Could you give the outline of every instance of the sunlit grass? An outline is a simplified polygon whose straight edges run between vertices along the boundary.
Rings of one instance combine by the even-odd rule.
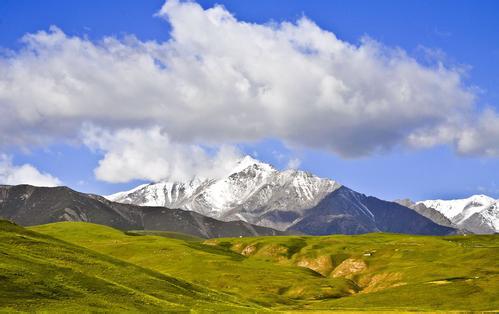
[[[140,232],[129,235],[111,228],[94,224],[65,222],[33,227],[29,229],[87,248],[103,255],[82,249],[85,253],[118,261],[129,268],[137,264],[139,270],[149,269],[153,273],[185,281],[202,297],[176,297],[173,301],[186,307],[205,306],[218,309],[233,306],[237,302],[256,309],[261,306],[273,310],[295,311],[300,310],[339,310],[350,311],[367,310],[422,311],[499,310],[499,235],[438,237],[386,234],[372,234],[353,236],[337,235],[320,237],[296,236],[213,239],[204,241],[184,235],[153,232],[154,236]],[[117,266],[111,276],[127,276],[127,282],[143,279],[132,279],[134,273]],[[157,294],[159,300],[169,300],[157,285],[147,285],[146,293]],[[133,309],[137,302],[127,305],[131,300],[118,305]],[[218,300],[207,305],[203,303],[203,298]],[[90,296],[82,300],[81,304],[88,304]],[[32,296],[35,291],[27,291],[26,296]],[[120,298],[109,298],[110,304]],[[46,261],[49,265],[54,262],[53,258]],[[60,306],[59,301],[53,301],[54,306]],[[142,288],[145,283],[135,283]],[[14,246],[10,248],[14,252],[18,249]],[[54,276],[44,280],[53,281]],[[151,305],[161,307],[164,303]],[[40,308],[47,308],[43,302]],[[98,286],[93,294],[100,291]],[[115,292],[107,292],[110,297]]]

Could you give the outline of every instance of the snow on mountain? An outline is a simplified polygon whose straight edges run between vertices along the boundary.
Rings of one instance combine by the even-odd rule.
[[[220,178],[197,178],[184,182],[175,182],[165,181],[143,185],[129,191],[107,196],[108,199],[116,202],[184,209],[223,221],[242,221],[255,225],[281,230],[296,231],[314,235],[323,235],[337,233],[355,234],[370,232],[388,232],[418,234],[431,234],[442,235],[456,232],[453,228],[442,226],[408,208],[392,202],[385,201],[359,193],[339,184],[333,180],[321,178],[306,172],[298,170],[279,171],[270,165],[246,156],[240,160],[233,169]]]
[[[476,233],[490,233],[499,232],[499,212],[498,205],[499,201],[485,195],[474,195],[466,199],[446,200],[429,200],[418,202],[418,204],[422,204],[439,212],[451,221],[457,227]]]
[[[107,196],[108,200],[124,203],[149,206],[161,206],[191,210],[210,217],[226,221],[240,220],[259,225],[284,230],[298,220],[303,214],[304,210],[315,207],[325,196],[342,186],[333,180],[320,178],[304,171],[294,170],[279,171],[270,165],[246,156],[231,171],[221,178],[195,178],[187,182],[172,182],[166,181],[142,185],[128,191]]]

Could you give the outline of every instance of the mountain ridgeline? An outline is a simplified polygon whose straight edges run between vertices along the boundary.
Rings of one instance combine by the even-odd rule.
[[[332,180],[320,178],[304,171],[294,170],[279,171],[270,165],[245,156],[234,169],[221,178],[197,178],[184,182],[170,182],[166,181],[143,185],[131,190],[107,196],[109,200],[122,203],[183,209],[224,221],[241,220],[252,224],[290,232],[299,232],[312,235],[342,234],[356,234],[374,232],[385,232],[436,235],[444,235],[457,232],[455,228],[440,225],[409,208],[393,202],[385,201],[356,192]]]
[[[396,201],[401,204],[410,208],[440,224],[460,229],[466,232],[480,234],[490,234],[499,232],[499,201],[485,195],[474,195],[468,198],[451,200],[428,200],[415,203],[409,200]]]
[[[109,226],[123,230],[155,230],[179,232],[205,238],[270,235],[282,235],[287,233],[268,228],[252,225],[243,221],[225,222],[210,218],[194,212],[177,209],[169,209],[162,207],[150,207],[116,203],[96,195],[80,193],[65,187],[36,187],[28,185],[8,186],[0,186],[0,217],[24,226],[30,226],[62,221],[70,221],[89,222]]]
[[[184,182],[163,181],[139,186],[129,191],[121,192],[105,197],[77,192],[65,187],[45,188],[26,185],[12,186],[0,186],[0,216],[25,226],[36,225],[60,221],[82,221],[106,225],[123,230],[154,230],[179,232],[205,238],[295,234],[323,235],[334,234],[357,234],[379,232],[431,235],[445,235],[463,232],[480,233],[497,233],[499,217],[495,200],[482,197],[475,199],[452,201],[429,201],[414,203],[408,200],[389,202],[357,192],[330,179],[321,178],[307,172],[296,170],[279,171],[270,165],[246,156],[230,171],[220,178],[195,178]]]

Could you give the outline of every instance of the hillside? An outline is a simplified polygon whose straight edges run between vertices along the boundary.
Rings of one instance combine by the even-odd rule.
[[[145,268],[62,241],[49,236],[30,231],[6,221],[0,221],[0,311],[42,311],[86,312],[90,311],[135,312],[184,311],[191,309],[209,309],[243,311],[257,307],[255,304],[245,304],[230,296]]]
[[[350,281],[341,278],[333,280],[324,278],[315,272],[308,269],[289,266],[277,265],[271,262],[248,258],[222,247],[206,245],[201,242],[192,242],[156,236],[128,236],[117,230],[103,226],[84,223],[56,223],[31,228],[39,232],[55,236],[65,240],[120,259],[214,289],[236,295],[246,300],[257,303],[263,306],[301,306],[299,300],[302,295],[317,300],[327,292],[326,296],[340,296],[349,295],[352,288]],[[282,292],[291,286],[295,286],[297,293]]]
[[[253,258],[271,261],[283,265],[298,265],[311,268],[326,277],[351,279],[359,288],[359,293],[347,298],[331,299],[324,300],[320,303],[307,304],[304,308],[317,309],[340,308],[374,309],[379,310],[389,309],[406,310],[495,310],[499,309],[499,266],[497,262],[499,255],[499,236],[480,236],[476,235],[440,237],[412,236],[393,234],[368,234],[356,236],[341,235],[324,237],[277,237],[246,239],[214,239],[204,242],[232,249]]]
[[[232,294],[247,302],[253,302],[275,310],[356,310],[394,310],[399,311],[426,310],[499,310],[499,265],[499,235],[478,235],[435,237],[392,234],[370,234],[354,236],[339,235],[318,237],[308,236],[292,236],[214,239],[200,241],[171,238],[166,233],[159,236],[130,236],[108,227],[84,223],[57,223],[30,228],[35,230],[125,261],[219,291]]]
[[[139,229],[179,232],[205,238],[268,235],[280,235],[285,233],[269,228],[254,225],[241,221],[234,221],[226,222],[207,217],[195,212],[178,209],[169,209],[162,207],[146,207],[112,202],[98,195],[81,193],[66,187],[38,187],[27,185],[8,186],[0,185],[0,217],[24,226],[29,226],[61,221],[77,221],[90,222],[109,226],[123,230],[141,230]]]

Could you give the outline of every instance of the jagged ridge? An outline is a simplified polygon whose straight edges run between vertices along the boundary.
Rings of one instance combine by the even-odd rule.
[[[423,205],[440,213],[446,217],[456,227],[480,234],[486,234],[499,232],[499,216],[498,201],[486,195],[474,195],[466,199],[445,200],[431,200],[421,201],[416,204]]]
[[[393,232],[423,234],[450,234],[454,229],[441,226],[403,206],[369,197],[347,188],[333,180],[321,178],[306,172],[298,170],[279,171],[270,165],[246,156],[238,164],[233,170],[221,178],[195,178],[187,182],[170,182],[166,181],[143,185],[129,191],[107,196],[108,199],[118,202],[140,205],[174,207],[192,211],[224,221],[241,220],[254,224],[273,228],[279,230],[292,230],[319,235],[337,233]]]
[[[278,235],[285,234],[276,230],[260,226],[255,226],[242,221],[226,222],[207,217],[195,212],[178,209],[167,209],[163,207],[151,207],[126,204],[112,202],[100,196],[77,192],[65,187],[37,187],[26,185],[0,186],[0,216],[24,226],[29,226],[61,221],[77,221],[90,222],[109,226],[123,230],[158,230],[179,232],[205,238],[239,236]]]

